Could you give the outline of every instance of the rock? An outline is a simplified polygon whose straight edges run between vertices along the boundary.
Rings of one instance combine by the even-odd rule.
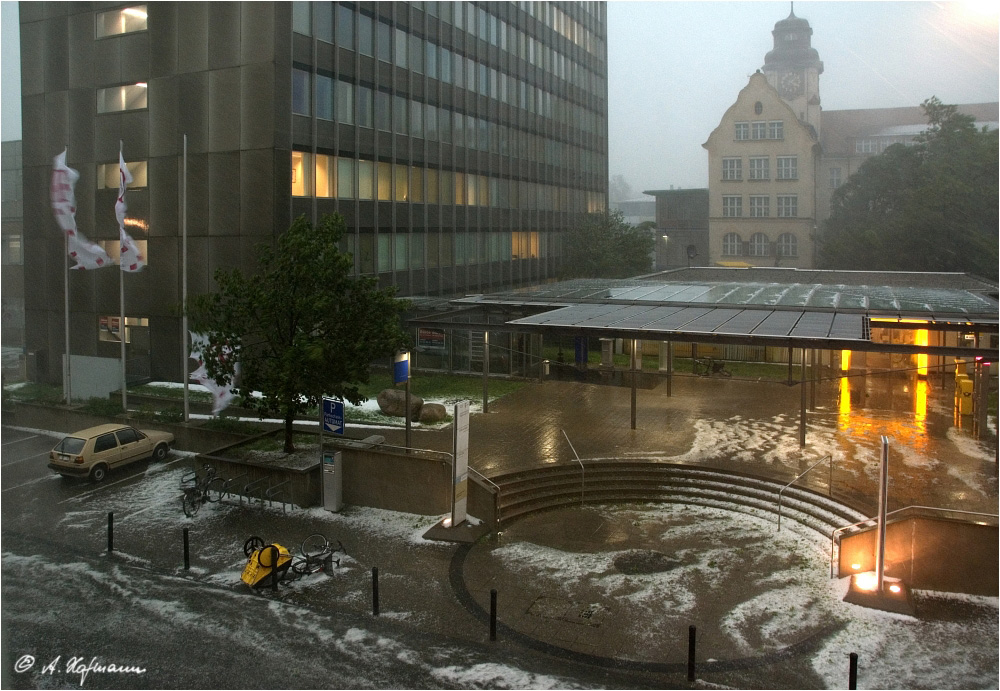
[[[406,401],[405,391],[397,389],[385,389],[379,393],[376,399],[382,413],[389,416],[404,417],[406,408],[405,399]],[[418,420],[420,412],[423,405],[423,400],[419,397],[411,394],[410,399],[410,420]]]
[[[447,417],[447,410],[444,405],[435,403],[424,403],[420,410],[419,417],[419,422],[429,424],[434,424],[444,421]]]

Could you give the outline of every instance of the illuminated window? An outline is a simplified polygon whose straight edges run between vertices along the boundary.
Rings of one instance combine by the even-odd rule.
[[[120,327],[121,317],[117,315],[102,315],[98,317],[99,335],[99,341],[113,342],[120,343],[122,331]],[[126,343],[131,342],[131,333],[134,328],[149,328],[149,318],[129,317],[125,317],[125,339]]]
[[[102,164],[97,165],[97,173],[96,177],[97,189],[118,189],[120,182],[120,171],[118,162]],[[128,184],[128,189],[147,187],[147,160],[126,162],[127,167],[133,179],[132,183]]]
[[[424,201],[423,168],[415,166],[410,168],[410,201],[420,203]]]
[[[132,7],[97,13],[96,37],[100,38],[134,32],[147,30],[147,5],[138,5]]]
[[[291,179],[291,191],[292,195],[297,197],[310,196],[312,193],[312,155],[306,152],[292,151]]]
[[[385,162],[377,162],[377,182],[378,200],[383,201],[391,201],[392,197],[392,164]]]
[[[105,113],[127,111],[147,108],[147,86],[145,82],[136,84],[97,89],[97,113]]]
[[[316,154],[315,177],[316,197],[331,198],[336,196],[336,157],[322,154]]]
[[[401,164],[395,164],[393,167],[395,188],[394,197],[395,201],[403,202],[410,201],[409,196],[409,190],[408,177],[409,167]],[[384,164],[379,163],[380,167]]]

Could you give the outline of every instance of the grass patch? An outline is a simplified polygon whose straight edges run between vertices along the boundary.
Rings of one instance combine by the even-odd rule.
[[[261,434],[266,431],[266,428],[252,422],[245,421],[234,418],[226,417],[217,417],[206,421],[200,426],[204,429],[245,435],[250,436]]]
[[[468,399],[473,400],[481,399],[483,387],[481,375],[463,375],[443,373],[416,372],[411,375],[410,387],[411,393],[426,400],[443,400],[450,402]],[[361,392],[366,398],[375,399],[380,391],[394,387],[390,373],[385,371],[374,371],[368,385],[361,387]],[[514,392],[526,385],[525,381],[495,378],[491,377],[488,384],[491,401]]]
[[[123,414],[121,400],[113,400],[107,397],[95,397],[89,399],[81,405],[81,409],[85,412],[91,415],[105,417],[114,417]]]
[[[134,393],[139,395],[152,396],[174,400],[182,400],[184,396],[184,389],[181,387],[174,387],[156,386],[146,384],[128,388],[129,393]],[[189,390],[189,401],[200,402],[212,402],[213,398],[210,393],[198,390]]]
[[[14,388],[4,388],[3,393],[4,401],[27,402],[46,404],[58,404],[63,402],[64,398],[62,387],[58,386],[36,383],[28,383]]]

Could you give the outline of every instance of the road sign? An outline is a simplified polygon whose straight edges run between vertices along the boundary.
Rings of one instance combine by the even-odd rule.
[[[324,397],[322,414],[323,426],[323,431],[342,435],[344,432],[344,402],[335,399]]]
[[[404,351],[396,354],[394,357],[393,370],[393,384],[406,383],[409,379],[409,353]]]

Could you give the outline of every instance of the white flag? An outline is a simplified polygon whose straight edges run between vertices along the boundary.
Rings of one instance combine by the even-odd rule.
[[[60,154],[54,157],[53,169],[50,189],[51,203],[56,220],[63,232],[68,234],[76,232],[75,211],[76,213],[74,188],[80,173],[66,165],[66,150]]]
[[[234,374],[230,383],[218,384],[208,373],[204,360],[203,349],[207,348],[210,338],[205,334],[190,332],[191,342],[191,348],[188,356],[198,362],[198,368],[189,375],[191,379],[196,381],[207,389],[213,395],[213,415],[217,415],[228,406],[235,396],[234,383],[240,372],[239,362],[234,363]],[[231,355],[233,350],[226,346],[223,350],[223,359]]]
[[[67,238],[69,256],[77,262],[73,269],[94,269],[112,265],[112,261],[106,252],[100,245],[91,242],[77,230],[75,218],[75,185],[79,177],[79,173],[66,165],[66,150],[54,157],[53,170],[50,191],[52,209],[58,224]]]
[[[77,231],[71,234],[67,232],[69,256],[78,263],[71,269],[95,269],[113,265],[113,261],[101,246],[90,241]]]
[[[127,207],[125,201],[125,193],[128,185],[133,179],[124,161],[123,155],[120,150],[120,179],[119,192],[116,202],[115,211],[120,231],[120,266],[122,271],[129,272],[139,272],[145,265],[145,259],[132,237],[125,231],[125,222]]]

